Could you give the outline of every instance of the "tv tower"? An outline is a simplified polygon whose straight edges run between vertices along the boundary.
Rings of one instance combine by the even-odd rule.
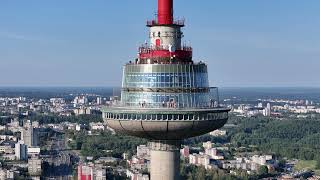
[[[142,45],[139,49],[139,53],[137,58],[124,65],[121,95],[121,100],[113,102],[110,106],[103,108],[103,118],[107,125],[118,133],[149,139],[149,146],[151,150],[151,180],[175,180],[179,179],[180,156],[181,141],[185,139],[205,134],[222,127],[227,122],[229,109],[219,106],[219,100],[218,87],[209,87],[207,65],[202,62],[195,62],[192,58],[192,48],[181,43],[183,36],[182,27],[184,27],[184,20],[177,20],[173,18],[173,0],[158,0],[158,10],[157,19],[147,21],[147,25],[150,29],[149,36],[150,42]]]

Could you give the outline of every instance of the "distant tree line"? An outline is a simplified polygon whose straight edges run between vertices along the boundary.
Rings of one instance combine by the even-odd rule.
[[[94,158],[110,156],[114,157],[121,158],[123,153],[134,154],[138,145],[145,144],[147,143],[147,140],[133,137],[118,135],[114,135],[109,132],[102,132],[102,134],[89,136],[84,131],[80,132],[72,132],[68,133],[68,137],[74,140],[68,144],[73,149],[77,150],[81,150],[81,154],[84,156],[93,156]]]
[[[320,158],[320,121],[317,119],[305,119],[301,120],[293,119],[292,120],[288,119],[281,120],[269,118],[259,117],[254,118],[236,118],[231,121],[239,126],[230,132],[228,135],[235,146],[239,147],[243,146],[247,147],[251,145],[257,146],[258,149],[266,153],[274,153],[282,157],[295,158],[305,160],[315,160]]]
[[[237,172],[239,175],[236,176],[226,172],[226,171],[219,169],[206,170],[203,166],[199,167],[196,166],[183,163],[182,162],[180,170],[181,178],[181,179],[188,180],[235,180],[250,179],[250,177],[244,172]],[[251,178],[252,179],[253,175]]]

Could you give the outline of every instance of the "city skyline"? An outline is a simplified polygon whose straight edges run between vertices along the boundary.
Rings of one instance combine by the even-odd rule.
[[[2,69],[0,73],[0,86],[98,86],[119,87],[121,79],[121,65],[136,57],[137,48],[143,41],[147,32],[144,27],[146,18],[152,19],[149,8],[139,8],[140,4],[127,0],[106,2],[101,1],[91,2],[80,2],[72,1],[60,3],[34,1],[30,2],[1,2],[0,11],[1,26],[0,37],[0,58]],[[315,1],[300,2],[296,1],[274,1],[262,2],[254,1],[238,2],[234,1],[230,2],[203,1],[199,4],[178,0],[174,3],[176,7],[175,16],[181,17],[185,16],[187,20],[185,29],[186,41],[191,43],[195,50],[195,60],[203,60],[209,64],[210,83],[215,86],[230,87],[292,86],[296,87],[320,86],[318,78],[320,73],[317,69],[320,65],[319,58],[320,40],[316,33],[320,30],[318,8],[319,2]],[[154,2],[145,0],[140,3],[147,7],[156,7]]]

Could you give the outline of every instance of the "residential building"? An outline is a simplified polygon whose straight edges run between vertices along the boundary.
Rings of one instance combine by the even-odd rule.
[[[42,172],[42,160],[38,158],[32,158],[28,159],[28,173],[32,176],[40,176]]]
[[[23,141],[20,141],[16,143],[15,146],[15,155],[17,160],[21,160],[23,161],[27,160],[27,145],[25,145]]]

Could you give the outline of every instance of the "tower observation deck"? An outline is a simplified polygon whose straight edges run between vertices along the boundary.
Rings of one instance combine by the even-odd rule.
[[[181,40],[183,37],[183,33],[181,29],[184,25],[184,20],[174,20],[173,15],[173,0],[158,0],[158,18],[147,22],[147,25],[150,29],[149,36],[150,42],[145,44],[140,47],[138,57],[134,60],[124,65],[121,95],[121,101],[114,102],[110,105],[103,108],[103,117],[106,124],[118,133],[149,139],[150,141],[149,145],[151,149],[151,180],[174,180],[179,179],[179,175],[180,155],[179,150],[183,139],[202,135],[222,127],[227,122],[229,109],[220,106],[219,101],[218,87],[209,87],[207,65],[202,62],[195,62],[192,58],[192,48],[187,46],[182,45]]]

